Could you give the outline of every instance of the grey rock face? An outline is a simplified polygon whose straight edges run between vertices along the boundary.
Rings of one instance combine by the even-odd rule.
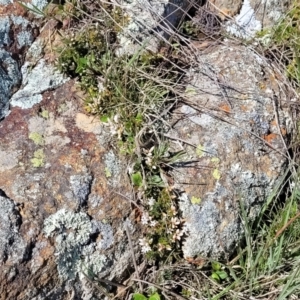
[[[9,99],[13,92],[17,87],[20,83],[21,79],[21,74],[19,70],[17,62],[13,60],[9,53],[2,49],[0,49],[0,119],[4,118],[8,114],[9,108]]]
[[[4,196],[0,196],[0,260],[2,264],[5,261],[9,261],[12,263],[17,263],[21,261],[26,251],[25,245],[18,231],[21,221],[21,217],[13,201],[3,195]]]
[[[34,29],[38,24],[37,19],[33,20],[21,10],[15,13],[15,9],[13,1],[5,1],[0,4],[13,7],[8,9],[5,17],[0,16],[0,120],[4,118],[9,112],[9,100],[12,105],[28,109],[42,100],[42,93],[57,87],[66,81],[60,73],[55,70],[53,66],[48,66],[41,58],[42,51],[37,43],[33,45],[32,49],[28,49],[34,41]],[[41,9],[47,4],[47,1],[41,0],[35,0],[32,4]],[[27,60],[25,65],[23,59],[25,51],[27,54]],[[22,89],[17,92],[17,88],[22,84]],[[32,59],[29,62],[28,57]],[[36,53],[38,49],[40,53]]]
[[[172,121],[176,124],[169,135],[189,144],[175,145],[176,150],[185,149],[188,154],[187,159],[192,162],[189,167],[178,170],[173,174],[178,188],[185,191],[180,204],[190,234],[183,247],[186,258],[198,255],[214,257],[229,255],[238,241],[242,231],[240,216],[240,205],[243,204],[250,218],[254,218],[263,204],[279,182],[284,171],[287,160],[285,156],[286,150],[285,142],[291,131],[291,121],[288,110],[284,105],[285,93],[269,67],[258,55],[244,47],[226,45],[218,47],[209,54],[200,56],[199,64],[187,73],[186,104],[177,109],[177,117]]]
[[[56,88],[66,81],[61,73],[58,72],[53,66],[47,65],[42,58],[32,70],[30,70],[31,64],[26,62],[22,68],[23,77],[22,82],[23,88],[18,91],[12,96],[11,101],[11,106],[18,106],[22,108],[27,109],[38,103],[42,100],[42,93],[48,90],[51,90]]]

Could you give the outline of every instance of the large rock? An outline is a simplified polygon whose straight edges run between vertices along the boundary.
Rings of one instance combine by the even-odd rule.
[[[20,5],[19,1],[0,1],[0,8],[1,13],[0,20],[0,98],[0,120],[9,114],[9,102],[11,97],[19,88],[22,82],[22,76],[24,82],[24,76],[20,69],[24,62],[25,55],[39,33],[39,16],[34,15],[29,13],[24,7]],[[32,3],[41,10],[47,3],[47,1],[41,0],[37,0]],[[32,8],[32,4],[24,2],[24,4]]]
[[[126,165],[109,146],[111,138],[110,128],[105,126],[92,116],[88,116],[77,108],[82,107],[73,82],[70,81],[54,91],[44,92],[42,101],[31,108],[23,109],[15,106],[9,115],[0,124],[0,206],[0,267],[2,271],[0,277],[0,299],[67,299],[72,290],[77,299],[92,299],[93,291],[84,274],[93,274],[117,281],[122,281],[126,272],[132,268],[131,253],[125,232],[126,225],[133,240],[133,247],[136,248],[138,240],[136,226],[133,226],[135,214],[128,199],[131,194],[131,186],[127,176]]]
[[[180,206],[184,216],[189,233],[183,248],[185,257],[203,256],[217,258],[230,255],[234,249],[242,233],[241,218],[241,205],[245,209],[250,220],[255,218],[265,202],[280,181],[287,163],[285,143],[291,132],[291,120],[285,102],[286,98],[279,75],[271,70],[261,57],[245,47],[226,45],[216,47],[211,53],[199,55],[199,63],[189,70],[186,80],[185,103],[176,109],[172,121],[175,125],[168,135],[177,141],[174,145],[175,150],[185,150],[188,155],[188,161],[182,168],[173,172],[175,187],[183,191]]]
[[[128,53],[134,53],[140,49],[143,48],[151,49],[152,51],[156,51],[162,39],[166,41],[168,39],[176,32],[176,28],[179,24],[193,7],[198,7],[206,2],[202,0],[165,0],[161,1],[153,0],[135,0],[133,1],[126,1],[122,2],[122,7],[128,16],[129,24],[123,28],[119,36],[120,43],[119,54]]]

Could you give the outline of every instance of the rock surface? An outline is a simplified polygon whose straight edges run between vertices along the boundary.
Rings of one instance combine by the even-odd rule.
[[[127,176],[125,163],[117,157],[114,150],[108,147],[111,135],[107,128],[93,117],[86,115],[78,109],[81,105],[76,93],[74,82],[70,81],[58,89],[44,93],[42,101],[29,109],[13,108],[10,114],[0,124],[0,189],[4,192],[0,198],[1,210],[0,237],[1,243],[0,254],[2,271],[0,281],[1,299],[67,299],[66,283],[71,281],[70,288],[74,289],[77,299],[91,299],[94,290],[87,285],[83,272],[88,273],[92,272],[110,279],[122,280],[125,270],[130,269],[131,254],[127,246],[127,237],[125,233],[125,224],[129,226],[133,237],[138,232],[134,228],[134,212],[129,201],[118,194],[130,195],[130,183]],[[85,289],[89,290],[90,296],[84,294]],[[79,283],[74,281],[79,274]]]
[[[141,1],[129,1],[122,4],[122,6],[128,15],[129,17],[129,24],[124,28],[119,36],[120,44],[119,54],[128,53],[134,53],[142,47],[143,48],[151,49],[153,51],[157,51],[159,42],[163,39],[165,40],[169,39],[177,25],[184,19],[190,9],[194,7],[198,7],[204,4],[205,1],[201,0],[165,0],[161,1],[153,0],[143,0]]]
[[[38,23],[37,16],[25,19],[26,13],[14,2],[2,7],[8,13],[0,22],[2,33],[0,39],[3,43],[0,52],[2,63],[0,67],[0,85],[1,93],[0,104],[1,118],[5,117],[0,124],[0,264],[1,268],[0,281],[0,299],[69,299],[71,293],[77,299],[92,299],[96,291],[83,274],[97,274],[111,280],[121,281],[132,267],[131,253],[127,246],[126,225],[132,237],[135,250],[139,235],[130,201],[119,194],[129,197],[131,193],[131,185],[128,179],[125,162],[115,154],[118,153],[110,146],[111,136],[109,127],[105,126],[92,116],[86,115],[82,109],[82,95],[78,94],[74,82],[66,79],[47,62],[53,60],[47,47],[56,39],[53,35],[57,23],[50,21],[41,29],[37,39],[29,34],[34,32]],[[21,39],[21,31],[27,39]],[[32,3],[40,7],[41,3]],[[9,99],[11,106],[9,114]]]
[[[212,11],[216,12],[222,19],[227,16],[232,17],[238,14],[242,6],[243,2],[242,0],[212,0],[211,2],[210,0],[209,7],[210,5]]]
[[[228,19],[226,27],[227,31],[235,36],[247,39],[254,37],[256,33],[262,29],[269,28],[275,25],[279,18],[283,16],[287,9],[290,1],[288,0],[280,1],[282,0],[268,0],[264,1],[258,0],[214,0],[209,2],[210,10],[214,12],[223,20]]]
[[[43,28],[39,27],[40,16],[28,14],[17,2],[2,0],[0,4],[0,120],[0,183],[0,299],[92,299],[96,292],[84,274],[96,273],[99,277],[120,282],[133,270],[131,254],[125,229],[129,231],[137,258],[139,252],[137,244],[141,234],[130,199],[132,192],[127,173],[126,162],[120,157],[111,140],[112,135],[109,128],[92,116],[88,116],[82,109],[82,96],[77,90],[73,81],[65,78],[54,69],[49,62],[53,60],[50,51],[56,26],[55,22],[49,20]],[[239,202],[243,202],[250,217],[254,217],[271,190],[275,187],[284,169],[286,158],[281,154],[285,149],[280,132],[285,140],[290,133],[289,116],[287,110],[276,101],[284,98],[277,83],[278,79],[258,56],[244,47],[220,46],[209,54],[199,54],[199,64],[187,74],[186,103],[177,109],[173,117],[176,126],[168,134],[180,141],[184,140],[196,147],[174,144],[174,150],[185,149],[196,167],[187,164],[183,170],[179,168],[173,175],[176,187],[185,191],[182,195],[180,206],[186,220],[190,235],[184,246],[185,257],[200,255],[216,257],[230,254],[241,233],[239,214]],[[182,0],[167,1],[126,1],[131,22],[120,37],[123,51],[136,51],[136,40],[145,41],[153,32],[167,38],[169,33],[161,34],[162,28],[176,25],[183,16],[191,2]],[[31,3],[41,9],[47,2],[36,0]],[[274,113],[274,103],[278,110],[279,125]],[[194,1],[199,6],[205,1]],[[177,119],[176,112],[183,118]]]
[[[279,182],[287,162],[285,142],[291,133],[291,121],[285,101],[285,92],[278,77],[259,56],[246,47],[224,44],[208,54],[199,56],[199,63],[187,73],[186,103],[176,110],[172,121],[175,125],[168,135],[178,141],[174,144],[175,150],[185,150],[188,154],[188,161],[183,168],[173,172],[176,187],[184,191],[180,203],[189,233],[183,248],[186,257],[202,256],[219,258],[232,252],[242,232],[239,207],[244,206],[250,219],[255,217],[263,204]]]

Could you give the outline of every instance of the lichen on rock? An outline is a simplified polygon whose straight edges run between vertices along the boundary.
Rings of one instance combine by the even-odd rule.
[[[88,216],[82,212],[75,213],[62,208],[54,214],[48,217],[44,222],[44,228],[43,230],[46,237],[54,237],[57,260],[57,266],[60,278],[66,280],[74,279],[81,270],[84,264],[84,268],[89,268],[98,260],[98,264],[93,266],[95,272],[99,272],[104,267],[106,260],[105,256],[95,257],[91,248],[91,245],[87,246],[90,240],[91,235],[93,232],[92,224]],[[81,259],[83,255],[85,259]]]
[[[185,195],[179,203],[189,232],[183,247],[183,252],[186,257],[202,256],[220,258],[231,254],[242,233],[242,229],[240,217],[240,207],[242,202],[249,218],[254,219],[260,208],[272,192],[281,181],[287,161],[284,154],[286,150],[284,143],[292,129],[288,107],[282,102],[277,106],[277,101],[284,101],[285,96],[279,84],[274,83],[272,70],[264,60],[249,49],[239,46],[222,45],[217,47],[210,53],[201,56],[198,67],[194,66],[187,73],[186,104],[181,105],[175,112],[173,121],[174,127],[169,134],[174,138],[185,141],[194,147],[182,145],[191,161],[197,161],[201,169],[191,167],[185,168],[183,173],[179,170],[172,171],[176,188],[185,191]],[[197,204],[193,203],[194,198],[201,198],[201,203]],[[176,151],[183,149],[178,147],[174,144]]]
[[[22,220],[16,206],[13,201],[5,196],[0,189],[0,262],[9,261],[11,265],[22,262],[21,261],[26,252],[26,246],[19,232],[19,228]]]
[[[24,109],[30,108],[34,105],[42,101],[43,98],[41,94],[46,91],[51,90],[56,88],[68,80],[51,65],[47,65],[44,59],[42,59],[31,69],[31,63],[25,63],[22,68],[22,74],[23,78],[22,82],[23,88],[16,92],[11,99],[11,105],[20,107]]]

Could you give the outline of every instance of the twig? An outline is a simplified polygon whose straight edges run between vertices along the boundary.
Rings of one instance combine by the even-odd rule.
[[[188,299],[184,297],[163,287],[153,283],[151,283],[147,281],[135,279],[133,279],[131,280],[138,281],[145,283],[149,285],[151,285],[158,289],[162,290],[163,292],[168,293],[175,297],[177,298],[175,299],[186,300]]]
[[[300,217],[300,211],[299,213],[288,221],[287,224],[286,224],[279,230],[277,232],[274,238],[274,240],[278,238],[293,222],[298,218]]]
[[[136,261],[133,247],[131,239],[129,230],[127,224],[125,224],[125,229],[128,239],[129,244],[131,251],[132,258],[136,273],[137,278],[140,279],[139,272]],[[141,282],[138,282],[139,287],[140,291],[143,291],[143,288]],[[133,280],[135,280],[134,278]]]
[[[82,273],[87,281],[93,285],[91,286],[93,286],[99,291],[105,295],[109,300],[110,296],[104,288],[105,287],[102,287],[98,285],[85,274],[86,273],[82,271]]]
[[[135,201],[121,193],[118,192],[114,190],[112,190],[112,192],[124,198],[124,199],[129,201],[130,202],[140,210],[143,211],[143,208],[136,203],[136,201]]]

